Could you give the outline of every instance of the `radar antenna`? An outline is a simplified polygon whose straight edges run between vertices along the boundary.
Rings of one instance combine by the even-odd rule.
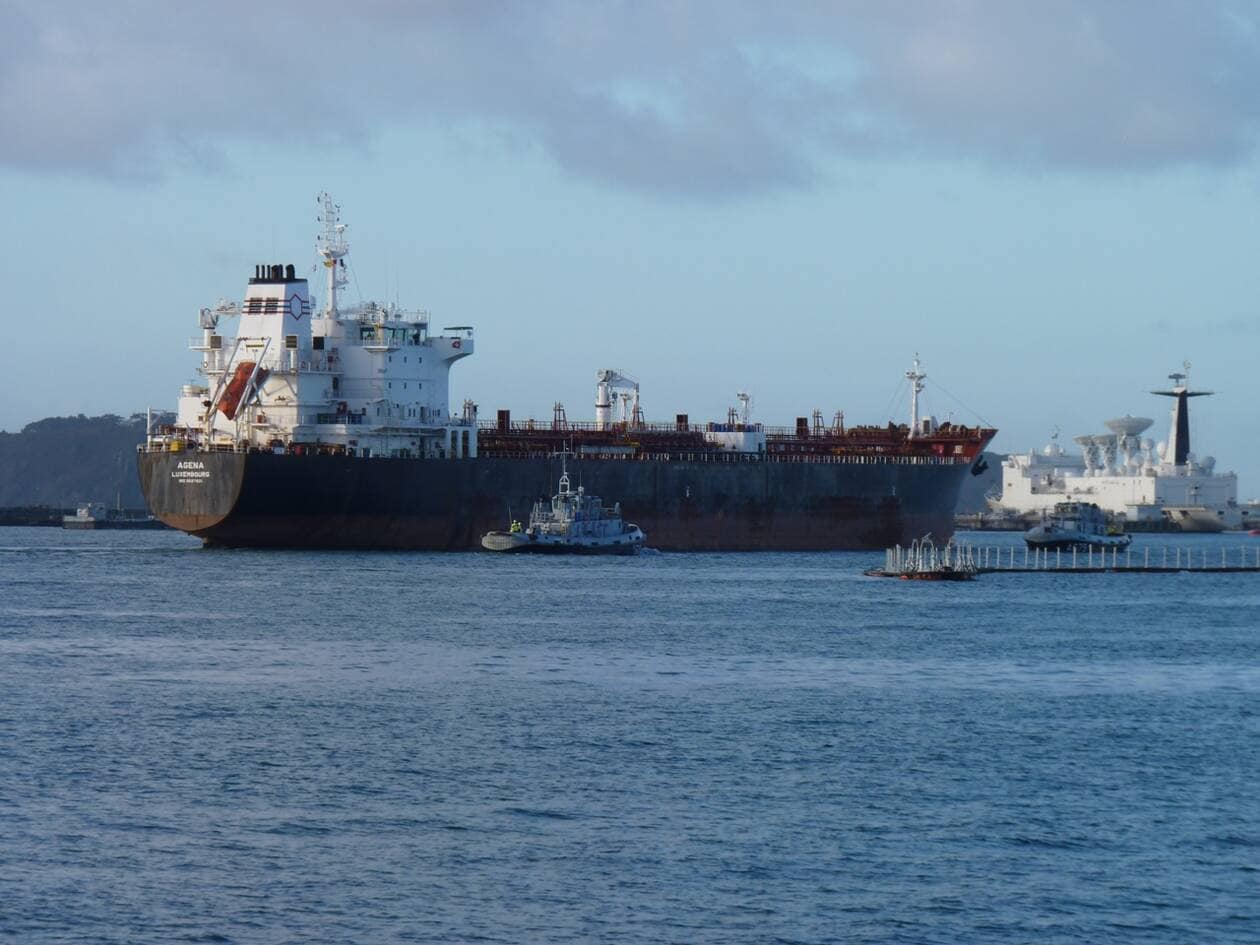
[[[736,396],[741,405],[741,423],[746,426],[750,423],[750,409],[752,401],[752,395],[746,391],[738,391]]]
[[[349,253],[349,247],[344,237],[347,226],[340,221],[340,206],[334,203],[331,196],[326,192],[321,192],[316,199],[321,206],[321,213],[318,219],[323,225],[323,231],[317,238],[317,251],[323,260],[323,264],[328,271],[328,299],[324,317],[329,318],[337,318],[336,292],[338,288],[344,287],[347,283],[343,258]]]

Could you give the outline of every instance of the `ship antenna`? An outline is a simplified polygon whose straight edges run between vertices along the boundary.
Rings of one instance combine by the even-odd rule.
[[[559,495],[570,495],[570,482],[567,471],[567,466],[568,444],[562,441],[562,448],[560,452],[562,463],[562,474],[559,481],[558,490]]]
[[[914,354],[913,369],[905,374],[906,378],[911,382],[911,422],[909,435],[911,439],[917,435],[919,424],[918,396],[924,389],[923,381],[928,376],[920,370],[921,364],[918,352]]]
[[[321,192],[316,200],[321,204],[322,212],[318,219],[323,225],[323,231],[317,238],[317,251],[322,258],[328,275],[327,291],[328,297],[324,317],[332,319],[337,318],[337,304],[336,300],[337,288],[347,285],[343,259],[349,252],[349,247],[344,237],[346,225],[340,222],[340,206],[334,203],[328,192]]]

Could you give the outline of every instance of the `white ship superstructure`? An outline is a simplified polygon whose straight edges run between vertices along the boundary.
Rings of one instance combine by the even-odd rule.
[[[349,251],[338,208],[326,194],[320,196],[324,229],[317,246],[327,277],[327,297],[322,311],[314,312],[306,278],[298,278],[293,265],[258,265],[241,304],[225,302],[200,312],[201,337],[189,345],[203,355],[199,371],[206,380],[183,387],[175,431],[165,437],[208,449],[311,449],[365,456],[474,457],[477,451],[476,406],[467,401],[460,416],[450,416],[449,374],[452,363],[473,353],[473,328],[459,325],[432,334],[428,314],[370,302],[343,311],[338,305],[338,290],[346,286],[345,258]],[[219,332],[221,318],[240,316],[234,338]]]
[[[1213,456],[1198,459],[1191,450],[1188,399],[1211,393],[1189,390],[1187,362],[1184,371],[1172,374],[1173,388],[1151,393],[1174,398],[1168,441],[1159,444],[1141,435],[1154,423],[1151,419],[1126,415],[1106,422],[1109,433],[1078,436],[1074,441],[1083,448],[1079,455],[1068,454],[1055,440],[1041,451],[1010,455],[1004,463],[1000,509],[1022,515],[1051,512],[1057,504],[1070,501],[1094,503],[1111,515],[1132,522],[1170,521],[1190,530],[1239,526],[1242,516],[1237,504],[1237,478],[1235,472],[1217,473]]]

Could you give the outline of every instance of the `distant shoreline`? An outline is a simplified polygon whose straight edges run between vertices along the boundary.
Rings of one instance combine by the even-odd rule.
[[[43,506],[0,507],[0,526],[41,526],[60,527],[62,523],[62,516],[75,514],[75,507],[66,508]]]
[[[62,527],[63,516],[75,514],[77,507],[28,506],[0,507],[0,527],[10,526],[25,527]],[[123,509],[124,515],[130,517],[148,517],[148,509],[140,509]]]

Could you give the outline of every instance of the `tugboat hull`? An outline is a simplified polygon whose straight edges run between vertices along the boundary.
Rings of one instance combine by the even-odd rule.
[[[1055,505],[1053,514],[1025,533],[1025,542],[1029,548],[1037,550],[1070,550],[1085,551],[1093,549],[1111,550],[1127,548],[1132,541],[1129,535],[1108,533],[1105,516],[1096,504],[1081,502],[1063,502]]]
[[[1123,550],[1129,546],[1131,540],[1128,536],[1102,537],[1073,537],[1055,536],[1057,537],[1042,540],[1032,537],[1025,537],[1026,546],[1033,549],[1058,550],[1074,550],[1081,551],[1102,549],[1107,550],[1117,549]]]
[[[643,543],[642,539],[631,541],[625,540],[618,542],[580,542],[533,540],[526,534],[519,533],[491,532],[484,536],[481,543],[484,550],[517,554],[559,554],[628,556],[636,554]]]

